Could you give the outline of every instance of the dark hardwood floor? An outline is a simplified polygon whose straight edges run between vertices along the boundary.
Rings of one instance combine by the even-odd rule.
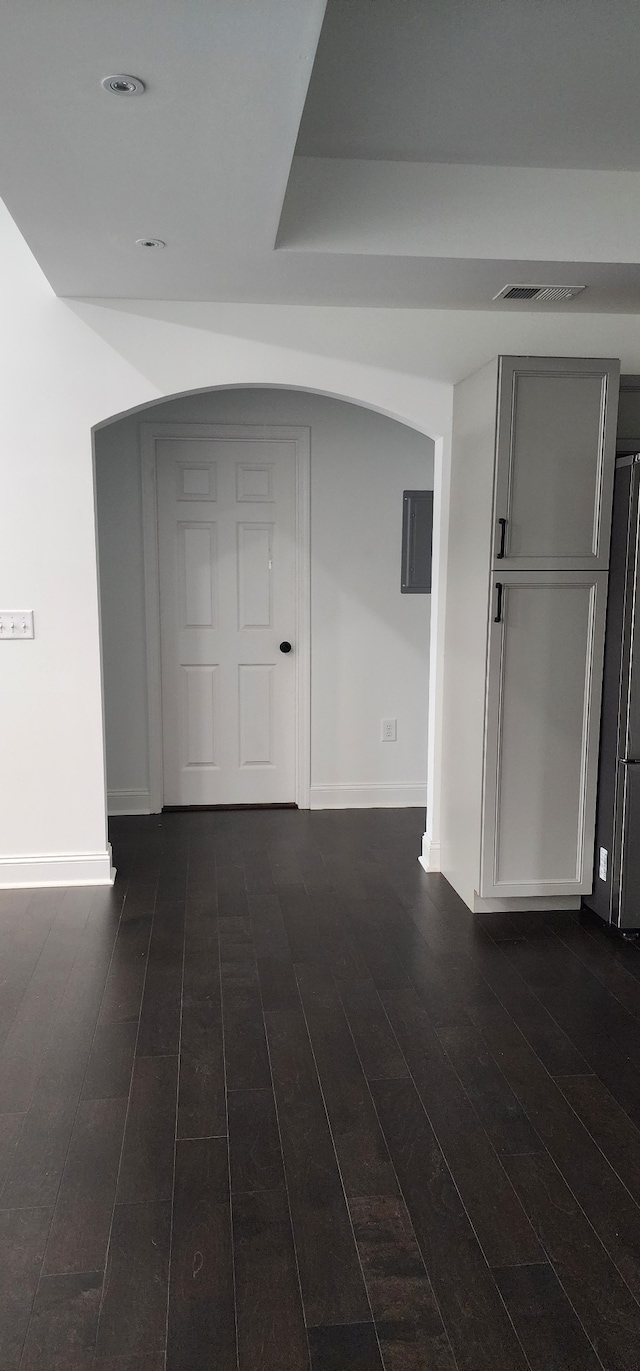
[[[117,881],[113,889],[0,892],[0,1371],[473,1371],[640,1371],[640,948],[611,938],[590,914],[471,916],[441,876],[423,874],[417,862],[423,815],[406,811],[177,813],[112,822]]]

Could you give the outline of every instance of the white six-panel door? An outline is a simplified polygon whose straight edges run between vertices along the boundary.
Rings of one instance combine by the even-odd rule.
[[[166,805],[255,804],[294,802],[296,791],[296,442],[272,438],[204,438],[196,436],[155,438],[157,493],[162,713],[163,797]],[[292,651],[284,654],[280,642],[291,642]]]

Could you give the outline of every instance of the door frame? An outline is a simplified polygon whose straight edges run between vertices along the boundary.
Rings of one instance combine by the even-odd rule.
[[[157,489],[156,440],[173,438],[183,440],[198,439],[225,440],[269,439],[295,442],[296,498],[295,681],[295,802],[300,809],[308,809],[310,801],[310,762],[311,740],[310,713],[310,627],[310,468],[311,432],[310,427],[266,424],[220,424],[147,422],[140,425],[143,555],[148,721],[149,781],[150,813],[162,811],[164,793],[162,721],[161,636]]]

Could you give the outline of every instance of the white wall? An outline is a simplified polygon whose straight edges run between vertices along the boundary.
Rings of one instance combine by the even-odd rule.
[[[0,204],[0,603],[3,609],[33,609],[35,618],[35,640],[0,643],[0,885],[110,880],[105,826],[97,587],[94,530],[91,427],[107,410],[154,397],[155,388],[57,300]]]
[[[416,431],[363,408],[315,395],[283,390],[240,389],[184,397],[143,412],[143,421],[303,425],[311,428],[311,610],[312,632],[311,703],[311,807],[426,803],[429,597],[400,594],[400,554],[403,489],[433,487],[433,442]],[[111,813],[148,809],[149,776],[144,633],[144,607],[139,434],[141,416],[131,416],[104,428],[96,434],[96,468],[109,802]],[[398,741],[394,744],[380,742],[381,717],[398,719]]]
[[[544,310],[502,307],[486,310],[270,305],[141,300],[70,301],[68,307],[167,394],[210,385],[214,365],[218,384],[260,384],[269,383],[306,387],[354,399],[433,434],[446,432],[446,406],[451,404],[450,387],[499,354],[567,356],[620,357],[624,374],[640,371],[640,314],[589,313],[571,306]]]
[[[640,372],[640,322],[637,316],[412,310],[174,304],[156,301],[84,303],[56,300],[10,217],[0,208],[0,607],[35,609],[37,637],[33,643],[0,645],[0,717],[3,729],[0,768],[0,885],[104,878],[107,862],[95,544],[90,427],[156,398],[203,388],[245,385],[295,387],[350,399],[405,422],[436,439],[435,506],[441,513],[434,546],[435,576],[432,598],[427,853],[437,863],[438,837],[443,598],[447,564],[448,468],[453,383],[499,352],[621,357],[623,372]]]

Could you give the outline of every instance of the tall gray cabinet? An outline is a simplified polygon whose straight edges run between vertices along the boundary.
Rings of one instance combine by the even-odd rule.
[[[618,361],[606,359],[500,357],[455,388],[445,629],[442,840],[442,870],[472,910],[576,907],[591,888],[602,669],[619,371]]]

